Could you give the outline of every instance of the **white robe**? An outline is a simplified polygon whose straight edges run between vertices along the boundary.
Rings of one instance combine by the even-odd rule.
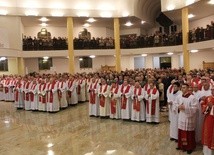
[[[4,80],[0,81],[0,101],[3,101],[4,99],[4,93],[3,89],[4,91],[3,85],[3,81]]]
[[[18,99],[17,101],[15,100],[15,107],[18,108],[24,108],[23,92],[23,85],[19,86],[21,87],[16,86],[14,89],[15,93],[15,99],[17,98]],[[19,96],[17,97],[16,96],[17,94]],[[19,93],[16,93],[17,92]]]
[[[99,86],[97,82],[97,84],[95,83],[91,83],[88,88],[89,95],[91,90],[92,91],[94,91],[95,95],[95,102],[94,104],[90,103],[90,95],[89,97],[89,115],[92,116],[90,115],[95,116],[99,116],[99,103],[98,90]]]
[[[58,85],[58,91],[60,91],[62,96],[61,97],[60,99],[59,97],[60,102],[60,106],[61,108],[65,108],[68,107],[68,103],[66,98],[67,96],[67,91],[68,87],[66,82],[59,82]]]
[[[85,88],[86,90],[85,84],[86,86],[86,80],[84,79],[79,79],[77,82],[77,88],[78,90],[80,86],[80,94],[78,94],[78,101],[83,102],[87,101],[86,100],[86,92]]]
[[[144,121],[146,120],[145,105],[144,101],[143,100],[145,93],[143,88],[141,88],[142,89],[141,92],[140,96],[139,94],[139,89],[141,89],[139,87],[136,91],[136,94],[134,94],[130,97],[132,98],[132,109],[131,107],[132,111],[131,116],[131,120],[136,121]],[[134,100],[136,100],[140,102],[140,111],[136,111],[134,108]],[[134,93],[134,91],[132,92]]]
[[[151,94],[150,98],[147,90],[145,97],[145,98],[148,102],[149,110],[147,113],[147,104],[146,107],[146,122],[154,122],[158,123],[160,122],[159,117],[160,117],[159,114],[159,94],[158,89],[155,94],[151,93],[153,92],[153,89],[150,89],[150,96]],[[153,116],[151,112],[152,112],[152,100],[156,100],[155,103],[155,113]],[[156,89],[155,87],[154,89]]]
[[[206,155],[214,155],[214,150],[209,149],[208,146],[204,145],[203,148],[203,154]]]
[[[68,104],[70,105],[74,105],[78,103],[77,87],[77,86],[77,83],[75,79],[72,84],[73,85],[69,85],[69,80],[68,83],[68,94],[70,90],[71,96],[68,95],[68,99],[66,100],[68,100]]]
[[[110,101],[110,105],[111,103],[111,100],[115,100],[116,104],[115,109],[116,107],[116,110],[114,114],[113,114],[111,109],[111,105],[110,106],[110,118],[120,119],[121,117],[121,97],[120,86],[118,86],[118,90],[116,93],[115,90],[117,88],[114,88],[112,89],[110,95],[109,93]],[[113,96],[111,96],[111,94],[112,92]]]
[[[132,102],[131,95],[133,94],[131,85],[129,91],[125,93],[126,89],[127,89],[128,85],[126,87],[125,85],[122,93],[122,85],[120,91],[122,95],[124,93],[126,98],[127,98],[125,110],[124,108],[123,110],[121,106],[121,119],[130,119],[131,117],[131,112]],[[121,103],[122,101],[122,96],[121,98]]]
[[[172,101],[171,96],[172,98],[171,94],[173,93],[173,85],[170,85],[167,89],[167,95],[166,93],[167,99],[167,101],[168,103]],[[171,121],[171,120],[172,106],[168,104],[169,113],[168,120]],[[171,93],[170,91],[171,89]]]
[[[40,85],[39,83],[39,87],[38,85],[39,89],[38,88],[39,99],[39,103],[38,110],[41,111],[47,111],[47,94],[46,89],[47,91],[47,85],[49,84],[42,84],[41,89],[40,88],[41,83]],[[40,98],[44,98],[45,102],[44,104],[41,100],[40,102]]]
[[[107,84],[105,85],[100,86],[100,88],[98,88],[98,95],[99,97],[102,96],[105,98],[105,103],[103,108],[100,104],[99,108],[100,106],[100,113],[99,111],[101,117],[105,116],[109,116],[110,112],[110,100],[109,96],[110,92],[110,88],[108,85],[106,90],[105,92],[105,88]],[[100,102],[100,99],[99,100]]]
[[[30,98],[31,107],[31,110],[38,110],[39,102],[38,89],[38,85],[37,83],[34,89],[34,85],[33,83],[29,91],[30,92],[30,96],[33,95],[34,96],[32,101]]]
[[[58,92],[57,93],[58,89],[57,84],[56,82],[54,85],[54,87],[52,87],[52,84],[48,85],[47,91],[48,89],[47,96],[47,111],[50,112],[56,112],[60,110],[60,105],[59,101]],[[50,100],[51,96],[51,91],[53,95],[53,101]]]
[[[178,98],[182,95],[182,92],[180,91],[176,92],[175,94],[171,93],[169,95],[169,100],[167,101],[172,102],[172,105],[170,105],[171,114],[170,129],[170,138],[173,138],[177,140],[178,138],[178,111],[176,103],[178,103],[175,101],[179,99]]]
[[[24,99],[24,106],[25,110],[31,110],[31,108],[30,95],[29,91],[32,83],[30,82],[26,83],[24,85],[23,91],[25,96]],[[28,95],[28,100],[27,98]]]

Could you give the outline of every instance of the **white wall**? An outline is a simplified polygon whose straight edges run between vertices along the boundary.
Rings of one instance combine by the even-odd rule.
[[[198,27],[202,27],[206,28],[206,25],[210,24],[212,20],[213,22],[214,20],[214,15],[210,15],[212,16],[209,16],[205,18],[200,19],[195,21],[190,22],[189,27],[189,29],[193,29]]]
[[[120,35],[124,35],[135,34],[140,35],[141,33],[141,29],[139,28],[129,28],[125,29],[121,29],[120,31]]]

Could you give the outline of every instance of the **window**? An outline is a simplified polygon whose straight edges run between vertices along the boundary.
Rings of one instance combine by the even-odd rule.
[[[50,70],[50,69],[52,66],[52,58],[45,59],[43,58],[38,58],[39,70]]]
[[[88,57],[83,57],[79,59],[80,64],[80,68],[92,68],[92,58]]]
[[[0,60],[0,71],[8,71],[8,61],[5,57],[1,57]]]

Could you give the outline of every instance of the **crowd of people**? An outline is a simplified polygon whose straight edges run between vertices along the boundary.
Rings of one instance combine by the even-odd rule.
[[[120,45],[122,49],[140,48],[151,47],[166,46],[181,45],[182,43],[182,33],[181,31],[177,32],[173,32],[169,34],[165,33],[157,32],[154,33],[156,34],[150,35],[142,35],[138,36],[134,35],[130,35],[125,37],[121,37],[120,41]],[[59,38],[54,37],[51,39],[39,39],[35,37],[33,39],[30,35],[29,37],[24,36],[23,41],[23,50],[25,51],[50,50],[68,50],[67,39],[66,37],[57,37]],[[80,50],[83,49],[113,49],[114,47],[114,39],[111,37],[105,37],[107,38],[100,37],[94,38],[80,37],[78,38],[74,38],[73,43],[74,41],[74,49]],[[189,31],[189,43],[197,42],[214,39],[214,23],[212,20],[211,24],[208,24],[206,28],[200,27],[202,28],[198,27],[197,28]]]
[[[70,105],[75,105],[79,102],[89,102],[89,116],[94,116],[102,118],[118,119],[157,124],[160,122],[160,113],[161,109],[167,106],[169,111],[170,131],[170,140],[178,142],[177,149],[185,151],[190,155],[194,150],[197,143],[201,142],[204,146],[204,155],[212,155],[214,152],[214,97],[214,70],[194,70],[187,74],[183,69],[141,69],[137,70],[127,70],[119,73],[110,71],[104,72],[99,72],[86,74],[86,73],[72,75],[67,73],[61,74],[41,74],[35,73],[27,75],[23,77],[14,75],[0,77],[0,100],[15,101],[15,107],[19,109],[44,111],[51,112],[57,112],[61,109],[67,108]]]

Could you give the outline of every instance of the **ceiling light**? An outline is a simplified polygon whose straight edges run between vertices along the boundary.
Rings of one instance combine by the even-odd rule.
[[[6,57],[2,57],[1,56],[0,61],[3,61],[7,59]]]
[[[51,13],[52,16],[57,17],[62,17],[64,15],[63,12],[59,11],[55,11]]]
[[[0,15],[7,15],[8,11],[6,10],[0,10]]]
[[[79,61],[83,61],[83,58],[79,58]]]
[[[145,57],[147,56],[147,54],[143,54],[140,56]]]
[[[207,3],[213,5],[214,5],[214,0],[211,0]]]
[[[123,25],[127,26],[132,26],[133,24],[129,21],[127,22],[125,22],[127,23]]]
[[[143,21],[142,19],[141,24],[143,24],[147,21]]]
[[[55,145],[52,143],[48,143],[47,147],[49,148]]]
[[[38,12],[35,10],[27,10],[25,13],[26,16],[38,16]]]
[[[86,23],[82,26],[85,27],[87,27],[85,28],[92,26],[88,23]]]
[[[91,58],[95,58],[97,56],[93,55],[88,56]]]
[[[172,4],[168,6],[167,9],[169,11],[174,10],[175,9],[175,5]]]
[[[46,23],[42,23],[40,25],[43,27],[45,27],[49,24]]]
[[[129,16],[129,12],[124,12],[123,11],[122,16],[125,17]]]
[[[199,51],[197,50],[190,50],[191,53],[197,53]]]
[[[90,18],[87,20],[85,20],[91,23],[95,22],[96,20],[94,18]]]
[[[195,15],[191,14],[189,14],[188,17],[189,19],[195,17]]]
[[[46,60],[50,58],[48,56],[44,56],[43,59]]]
[[[43,17],[39,19],[40,21],[45,22],[49,21],[50,20],[45,17]]]
[[[170,52],[166,54],[170,55],[174,55],[173,54],[172,52]]]
[[[195,1],[196,0],[186,0],[186,6],[193,4]]]
[[[108,18],[112,17],[112,13],[110,12],[101,12],[100,16],[104,18]]]
[[[77,16],[82,17],[89,17],[89,13],[87,12],[79,12],[78,11]]]

